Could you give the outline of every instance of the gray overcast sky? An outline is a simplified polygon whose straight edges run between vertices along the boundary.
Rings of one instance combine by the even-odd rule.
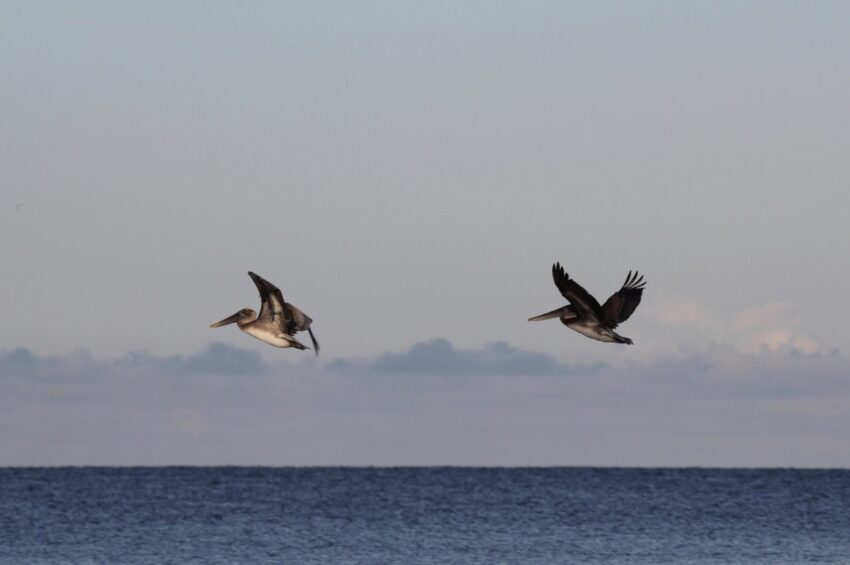
[[[547,355],[548,363],[650,367],[730,348],[738,355],[806,355],[831,360],[829,375],[846,371],[850,316],[847,211],[850,206],[850,33],[850,4],[842,2],[552,2],[524,3],[460,2],[144,3],[11,1],[0,7],[0,260],[1,353],[25,347],[40,359],[64,359],[81,347],[107,368],[133,351],[161,358],[198,355],[215,340],[260,354],[268,364],[300,355],[263,346],[232,328],[209,330],[207,324],[259,301],[246,271],[254,270],[282,287],[284,296],[312,315],[325,362],[366,363],[440,337],[461,351],[484,351],[492,341]],[[649,281],[643,304],[620,332],[637,342],[631,349],[592,342],[552,322],[528,324],[526,318],[562,304],[549,272],[556,260],[601,300],[617,288],[630,268],[639,268]]]

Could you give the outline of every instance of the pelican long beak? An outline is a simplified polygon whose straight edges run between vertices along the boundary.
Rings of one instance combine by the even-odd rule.
[[[210,328],[216,328],[230,324],[238,321],[242,316],[241,311],[240,311],[224,319],[214,323],[210,325]]]
[[[529,318],[528,321],[539,321],[551,319],[561,317],[562,313],[566,312],[568,307],[561,307],[550,312]]]

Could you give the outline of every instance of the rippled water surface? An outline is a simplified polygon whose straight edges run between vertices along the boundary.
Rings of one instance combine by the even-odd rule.
[[[541,469],[413,468],[24,468],[0,470],[0,561],[7,563],[595,563],[850,563],[850,471],[547,468]]]

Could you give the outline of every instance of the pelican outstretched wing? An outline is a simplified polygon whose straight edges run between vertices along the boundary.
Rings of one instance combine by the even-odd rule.
[[[559,263],[555,263],[552,269],[553,277],[555,284],[561,293],[572,305],[579,315],[586,314],[592,314],[601,320],[603,316],[602,308],[596,299],[591,295],[580,285],[567,274]]]
[[[318,356],[319,349],[319,345],[315,338],[311,328],[312,319],[302,311],[290,303],[284,303],[284,309],[287,314],[287,329],[292,336],[298,331],[308,331],[316,354]]]
[[[626,279],[621,288],[609,298],[602,307],[604,318],[604,323],[612,329],[629,318],[641,301],[643,289],[646,283],[638,272],[629,271]]]
[[[289,332],[289,320],[285,308],[285,304],[280,289],[273,284],[252,272],[248,272],[259,292],[262,304],[257,320],[270,321],[283,330],[289,335],[293,335],[295,332]]]
[[[284,308],[287,315],[287,329],[290,330],[292,335],[299,331],[308,331],[312,340],[315,351],[318,355],[319,346],[312,332],[311,325],[313,320],[301,310],[290,303],[285,303]]]

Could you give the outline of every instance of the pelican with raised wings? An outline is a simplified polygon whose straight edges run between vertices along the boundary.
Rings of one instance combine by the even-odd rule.
[[[310,349],[293,337],[298,331],[307,331],[312,341],[314,352],[318,355],[319,347],[311,328],[312,319],[292,304],[284,301],[280,289],[271,283],[253,272],[248,272],[250,276],[258,289],[261,301],[261,307],[258,316],[254,310],[246,308],[218,322],[211,324],[210,328],[216,328],[236,322],[239,329],[257,339],[274,346],[282,348],[292,347],[301,350]]]
[[[553,279],[558,289],[570,304],[547,313],[529,318],[529,321],[536,321],[559,318],[564,325],[590,338],[605,342],[632,344],[632,339],[618,335],[614,329],[629,318],[641,301],[643,289],[646,283],[637,271],[629,273],[621,288],[602,305],[589,293],[566,273],[559,263],[555,263],[552,268]]]

